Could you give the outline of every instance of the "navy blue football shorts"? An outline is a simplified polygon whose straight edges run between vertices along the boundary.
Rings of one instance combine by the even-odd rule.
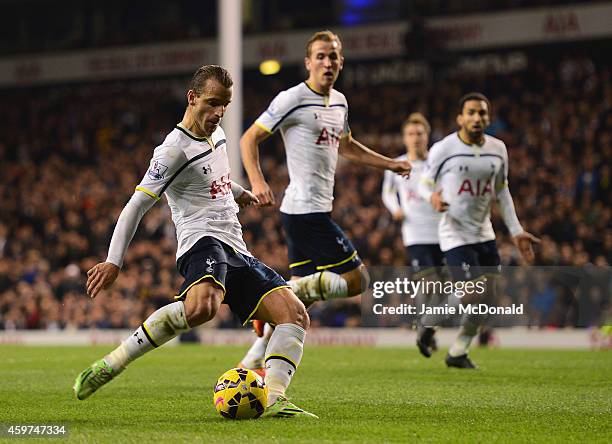
[[[224,290],[224,302],[238,317],[244,325],[252,318],[262,300],[275,289],[288,287],[286,281],[275,271],[256,258],[242,254],[216,238],[206,236],[201,239],[177,260],[177,269],[185,279],[175,300],[185,300],[188,290],[193,286],[205,280],[214,282]]]
[[[362,263],[353,244],[338,225],[332,219],[330,213],[315,213],[292,215],[281,212],[281,220],[287,240],[291,276],[303,277],[319,271],[327,270],[339,274],[345,273],[358,267]]]
[[[444,252],[451,275],[455,281],[466,281],[473,280],[486,275],[499,275],[501,271],[501,263],[500,256],[494,239],[486,242],[459,246]]]
[[[413,277],[418,277],[423,276],[428,273],[435,270],[439,272],[444,265],[445,261],[444,253],[440,249],[439,244],[419,244],[415,245],[410,245],[406,247],[407,256],[413,272]]]

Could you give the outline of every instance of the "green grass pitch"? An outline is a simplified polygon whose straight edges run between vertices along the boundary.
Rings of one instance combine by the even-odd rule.
[[[85,401],[76,401],[71,389],[75,376],[85,367],[108,351],[110,347],[34,347],[0,346],[0,424],[67,424],[69,431],[68,442],[214,442],[218,443],[325,442],[612,442],[612,353],[603,351],[539,351],[496,349],[475,349],[471,356],[482,368],[476,372],[444,368],[442,351],[427,360],[420,357],[415,349],[386,349],[339,347],[307,347],[302,364],[293,381],[289,394],[293,402],[321,416],[319,421],[300,419],[262,419],[247,421],[229,421],[218,416],[212,404],[212,387],[218,376],[237,362],[245,350],[239,347],[206,347],[193,345],[158,349],[134,363],[118,378]],[[4,436],[1,441],[16,442]]]

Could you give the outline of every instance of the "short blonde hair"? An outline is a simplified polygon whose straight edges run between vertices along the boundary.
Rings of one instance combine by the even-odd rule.
[[[418,112],[415,112],[410,114],[402,124],[402,131],[407,126],[411,124],[419,124],[423,125],[428,135],[431,133],[431,127],[428,121],[422,113]]]
[[[319,31],[312,35],[308,41],[306,45],[306,57],[310,57],[313,43],[316,41],[320,41],[331,42],[336,41],[338,44],[338,49],[340,54],[342,54],[342,44],[340,39],[338,35],[329,30],[325,30],[323,31]]]

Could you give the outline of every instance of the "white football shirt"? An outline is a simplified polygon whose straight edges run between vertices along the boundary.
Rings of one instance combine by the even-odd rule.
[[[423,198],[428,202],[434,187],[442,190],[442,199],[449,204],[448,210],[443,214],[439,227],[439,237],[441,250],[446,251],[459,246],[480,243],[496,239],[490,218],[491,204],[507,186],[508,158],[506,147],[502,141],[489,135],[484,135],[484,142],[481,146],[468,144],[462,141],[456,131],[432,146],[428,156],[428,168],[421,182],[420,192]],[[509,208],[507,202],[502,205],[506,224],[513,235],[523,231],[513,207],[508,192]]]
[[[210,236],[220,240],[243,254],[250,255],[242,237],[242,230],[237,215],[239,208],[234,199],[231,191],[230,172],[225,135],[221,127],[217,128],[209,138],[197,137],[191,132],[179,125],[167,136],[162,144],[155,149],[147,172],[136,189],[157,200],[165,193],[170,208],[173,221],[175,225],[178,243],[177,258],[183,255],[200,239],[205,236]]]
[[[401,210],[404,216],[402,224],[402,238],[405,246],[439,243],[438,232],[438,225],[441,215],[433,209],[432,205],[421,197],[418,189],[421,178],[426,169],[426,162],[422,160],[411,160],[412,170],[409,178],[407,179],[389,170],[385,171],[383,183],[382,198],[383,202],[391,213]],[[408,160],[408,155],[401,155],[396,160]]]
[[[318,212],[330,212],[332,208],[335,170],[337,163],[340,138],[349,134],[347,100],[343,94],[333,89],[329,95],[323,95],[312,90],[306,83],[302,82],[296,86],[280,93],[275,97],[266,111],[254,123],[271,134],[280,129],[286,152],[289,177],[290,181],[279,209],[286,214],[304,214]]]

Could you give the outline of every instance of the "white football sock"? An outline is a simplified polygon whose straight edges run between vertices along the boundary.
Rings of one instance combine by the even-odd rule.
[[[305,302],[343,298],[348,297],[348,282],[339,274],[327,271],[322,271],[301,278],[296,280],[292,280],[288,282],[292,289],[299,299]]]
[[[432,305],[427,303],[431,301],[431,297],[427,297],[431,295],[428,295],[422,291],[418,291],[415,295],[414,300],[414,304],[418,314],[425,306]],[[427,315],[422,315],[425,316]]]
[[[469,319],[468,316],[464,316],[461,328],[458,336],[454,342],[449,350],[449,356],[455,357],[467,354],[472,340],[477,334],[480,323]]]
[[[279,396],[284,397],[287,388],[301,360],[303,352],[303,345],[306,332],[303,328],[295,324],[281,324],[276,326],[271,336],[266,352],[266,356],[265,360],[266,370],[265,382],[268,387],[269,392],[268,397],[268,405],[272,405]]]
[[[421,325],[429,327],[434,327],[439,326],[445,321],[456,315],[448,314],[448,310],[446,314],[426,314],[421,317]],[[445,302],[449,307],[455,307],[455,313],[459,313],[458,308],[461,303],[461,298],[456,297],[453,293],[446,298],[442,298],[442,302],[437,307],[443,307]]]
[[[257,337],[256,339],[241,362],[244,367],[250,369],[259,369],[264,367],[264,360],[266,349],[267,347],[274,329],[267,323],[264,326],[264,332],[262,337]]]
[[[180,334],[190,329],[187,323],[184,304],[181,300],[162,307],[150,315],[134,333],[123,341],[117,348],[104,358],[105,360],[114,370],[119,371],[123,370],[129,363],[151,350],[162,345]]]

